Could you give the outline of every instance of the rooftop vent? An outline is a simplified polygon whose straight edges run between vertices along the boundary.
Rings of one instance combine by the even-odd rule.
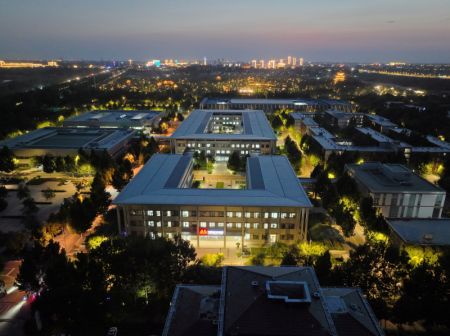
[[[287,303],[311,303],[311,297],[307,282],[293,281],[267,281],[266,284],[267,298],[273,300],[282,300]]]

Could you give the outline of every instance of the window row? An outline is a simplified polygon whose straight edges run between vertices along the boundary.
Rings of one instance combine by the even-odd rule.
[[[285,219],[289,218],[291,219],[296,218],[296,212],[262,212],[264,213],[256,212],[248,212],[232,211],[228,211],[225,215],[229,218],[262,218],[269,219],[267,218],[278,219],[278,218]],[[163,211],[157,210],[147,210],[145,215],[152,217],[159,217],[163,215],[167,217],[176,217],[180,216],[185,218],[190,217],[197,217],[197,210],[182,210],[181,212],[177,210],[167,210]],[[199,211],[199,217],[224,217],[225,213],[224,211]],[[142,215],[142,210],[131,210],[130,213],[132,215]]]

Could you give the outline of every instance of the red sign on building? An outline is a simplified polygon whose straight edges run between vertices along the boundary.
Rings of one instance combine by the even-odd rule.
[[[208,234],[208,229],[206,228],[200,228],[199,231],[199,235],[202,236],[207,236]]]

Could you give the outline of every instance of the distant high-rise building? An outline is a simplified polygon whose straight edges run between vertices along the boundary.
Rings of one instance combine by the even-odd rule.
[[[257,68],[257,61],[256,60],[252,60],[251,63],[251,64],[253,68]]]
[[[276,67],[276,60],[272,59],[273,60],[269,60],[268,63],[268,68],[271,69],[275,69]]]
[[[290,67],[292,64],[292,57],[290,56],[289,55],[287,59],[287,63]]]
[[[262,60],[260,62],[261,69],[262,67],[264,70],[265,66],[265,62],[266,61]]]
[[[206,66],[207,64],[207,59],[205,56],[203,60],[203,65]]]
[[[294,57],[292,60],[292,67],[296,67],[297,63],[297,59]]]
[[[336,73],[334,77],[334,83],[336,84],[340,82],[344,82],[346,79],[346,77],[345,72],[341,71],[340,71]]]
[[[304,60],[301,56],[299,59],[299,66],[302,67],[304,63]]]

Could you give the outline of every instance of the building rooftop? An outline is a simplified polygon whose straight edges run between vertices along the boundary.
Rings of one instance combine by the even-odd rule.
[[[277,267],[247,266],[245,267],[223,267],[221,286],[178,286],[175,290],[163,334],[164,336],[201,335],[207,336],[242,335],[265,336],[276,335],[295,336],[299,335],[310,336],[332,335],[345,336],[351,335],[366,336],[384,335],[371,309],[360,290],[353,288],[321,288],[313,269],[309,267]]]
[[[182,178],[188,170],[193,160],[191,153],[181,155],[175,154],[156,154],[149,160],[139,173],[123,190],[114,201],[115,204],[169,204],[192,205],[224,205],[222,204],[241,206],[278,206],[311,207],[311,204],[304,190],[300,185],[290,163],[285,156],[256,156],[247,158],[247,189],[206,189],[180,188]]]
[[[92,111],[81,114],[70,118],[65,121],[63,125],[70,125],[81,122],[94,122],[99,124],[110,123],[119,123],[140,124],[145,122],[149,122],[159,115],[159,112],[155,111],[145,110],[134,111],[128,110],[99,110],[97,111]]]
[[[394,128],[398,125],[392,122],[387,118],[378,115],[372,114],[366,114],[366,117],[376,124],[382,127]]]
[[[194,110],[182,123],[173,134],[171,138],[184,139],[200,139],[223,140],[276,140],[276,137],[263,111],[255,110]],[[215,116],[227,116],[225,115],[236,116],[240,116],[242,124],[242,132],[239,134],[231,134],[209,133],[208,131],[210,123]]]
[[[301,120],[304,125],[308,127],[319,127],[319,124],[311,117],[302,113],[297,112],[293,112],[289,114],[295,120]]]
[[[296,98],[265,99],[261,98],[210,98],[206,97],[201,101],[201,105],[210,104],[224,104],[222,105],[231,104],[251,104],[274,105],[296,105],[300,106],[311,105],[349,105],[350,103],[346,101],[329,99],[318,99]]]
[[[394,193],[409,193],[413,192],[426,193],[437,193],[445,192],[441,188],[429,182],[402,165],[398,164],[384,164],[377,162],[368,162],[361,164],[350,164],[346,165],[346,168],[356,180],[367,188],[372,192],[383,193],[393,192]]]
[[[361,133],[369,136],[375,141],[379,143],[392,143],[396,141],[393,139],[383,134],[368,127],[356,127],[355,130]]]
[[[387,221],[390,227],[402,241],[408,244],[417,245],[446,246],[450,245],[450,218],[442,218],[440,219],[416,219],[394,220],[391,219]]]
[[[123,130],[103,128],[102,129],[94,128],[69,128],[48,127],[39,129],[14,138],[8,139],[0,142],[0,146],[6,146],[13,150],[16,149],[30,149],[34,148],[45,149],[62,149],[73,148],[77,149],[81,148],[86,149],[107,149],[128,138],[134,134],[134,130]]]

